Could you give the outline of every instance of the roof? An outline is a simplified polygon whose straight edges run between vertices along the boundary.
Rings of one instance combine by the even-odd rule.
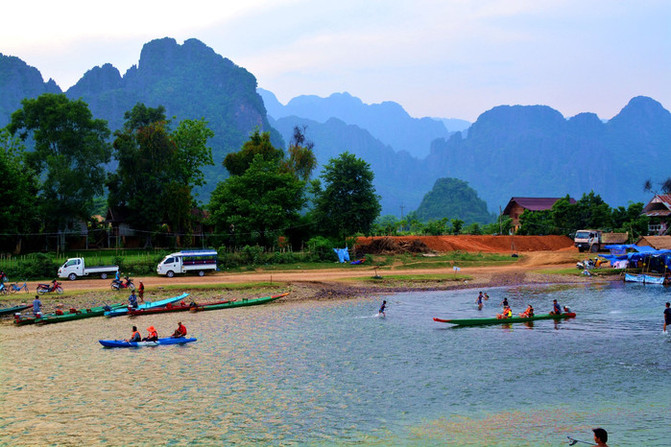
[[[509,214],[511,207],[516,203],[526,210],[534,211],[547,210],[551,209],[556,202],[565,197],[555,198],[546,198],[524,197],[512,197],[503,212],[503,214]],[[572,198],[569,198],[569,203],[575,204],[576,200]]]
[[[643,213],[651,217],[658,216],[668,216],[671,212],[671,194],[658,194],[653,197],[643,209]]]
[[[644,236],[639,239],[636,243],[636,245],[643,246],[649,246],[659,250],[667,249],[671,249],[671,236]]]

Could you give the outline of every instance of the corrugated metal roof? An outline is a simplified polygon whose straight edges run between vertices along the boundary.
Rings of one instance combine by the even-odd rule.
[[[516,203],[523,208],[527,210],[534,211],[547,210],[551,209],[554,204],[564,197],[556,198],[546,198],[524,197],[512,197],[502,214],[508,214],[514,203]],[[569,197],[569,201],[572,205],[576,203],[575,199]]]

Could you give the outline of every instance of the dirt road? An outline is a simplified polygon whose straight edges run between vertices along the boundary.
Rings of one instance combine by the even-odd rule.
[[[375,269],[369,266],[348,266],[341,269],[330,269],[295,271],[262,271],[238,273],[221,273],[209,274],[203,277],[193,276],[178,276],[171,278],[154,276],[133,278],[136,286],[142,281],[147,289],[157,288],[169,285],[180,285],[187,286],[195,284],[225,284],[262,282],[311,283],[346,282],[351,279],[372,277],[375,273]],[[463,267],[459,274],[474,276],[484,276],[529,273],[539,269],[564,268],[575,265],[576,253],[569,251],[558,251],[554,252],[543,251],[525,253],[517,263],[498,266],[476,267]],[[380,276],[455,274],[451,268],[409,269],[399,268],[380,268],[376,271]],[[80,279],[75,281],[63,280],[63,286],[66,291],[87,290],[110,290],[110,279]],[[37,282],[29,283],[30,290],[34,290]]]

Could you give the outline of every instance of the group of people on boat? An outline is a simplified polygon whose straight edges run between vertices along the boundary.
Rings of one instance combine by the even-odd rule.
[[[512,310],[506,298],[504,298],[501,304],[503,308],[503,311],[497,315],[497,319],[505,319],[512,318],[513,314]],[[553,301],[553,309],[548,313],[551,315],[560,315],[563,313],[570,313],[570,309],[566,306],[561,307],[555,298]],[[535,312],[533,307],[530,303],[524,312],[517,314],[522,318],[531,318],[535,316]],[[478,296],[478,301],[480,298]]]
[[[147,329],[148,334],[147,337],[142,337],[136,326],[132,326],[132,333],[130,338],[124,340],[127,342],[154,341],[158,341],[159,339],[158,332],[154,326],[149,326]],[[187,336],[187,330],[180,320],[177,328],[172,335],[171,338],[182,338]]]

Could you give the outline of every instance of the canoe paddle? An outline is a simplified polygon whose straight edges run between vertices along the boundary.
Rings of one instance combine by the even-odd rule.
[[[579,442],[582,443],[594,446],[597,446],[594,443],[575,439],[569,436],[566,437],[569,439],[569,445],[572,446]]]

